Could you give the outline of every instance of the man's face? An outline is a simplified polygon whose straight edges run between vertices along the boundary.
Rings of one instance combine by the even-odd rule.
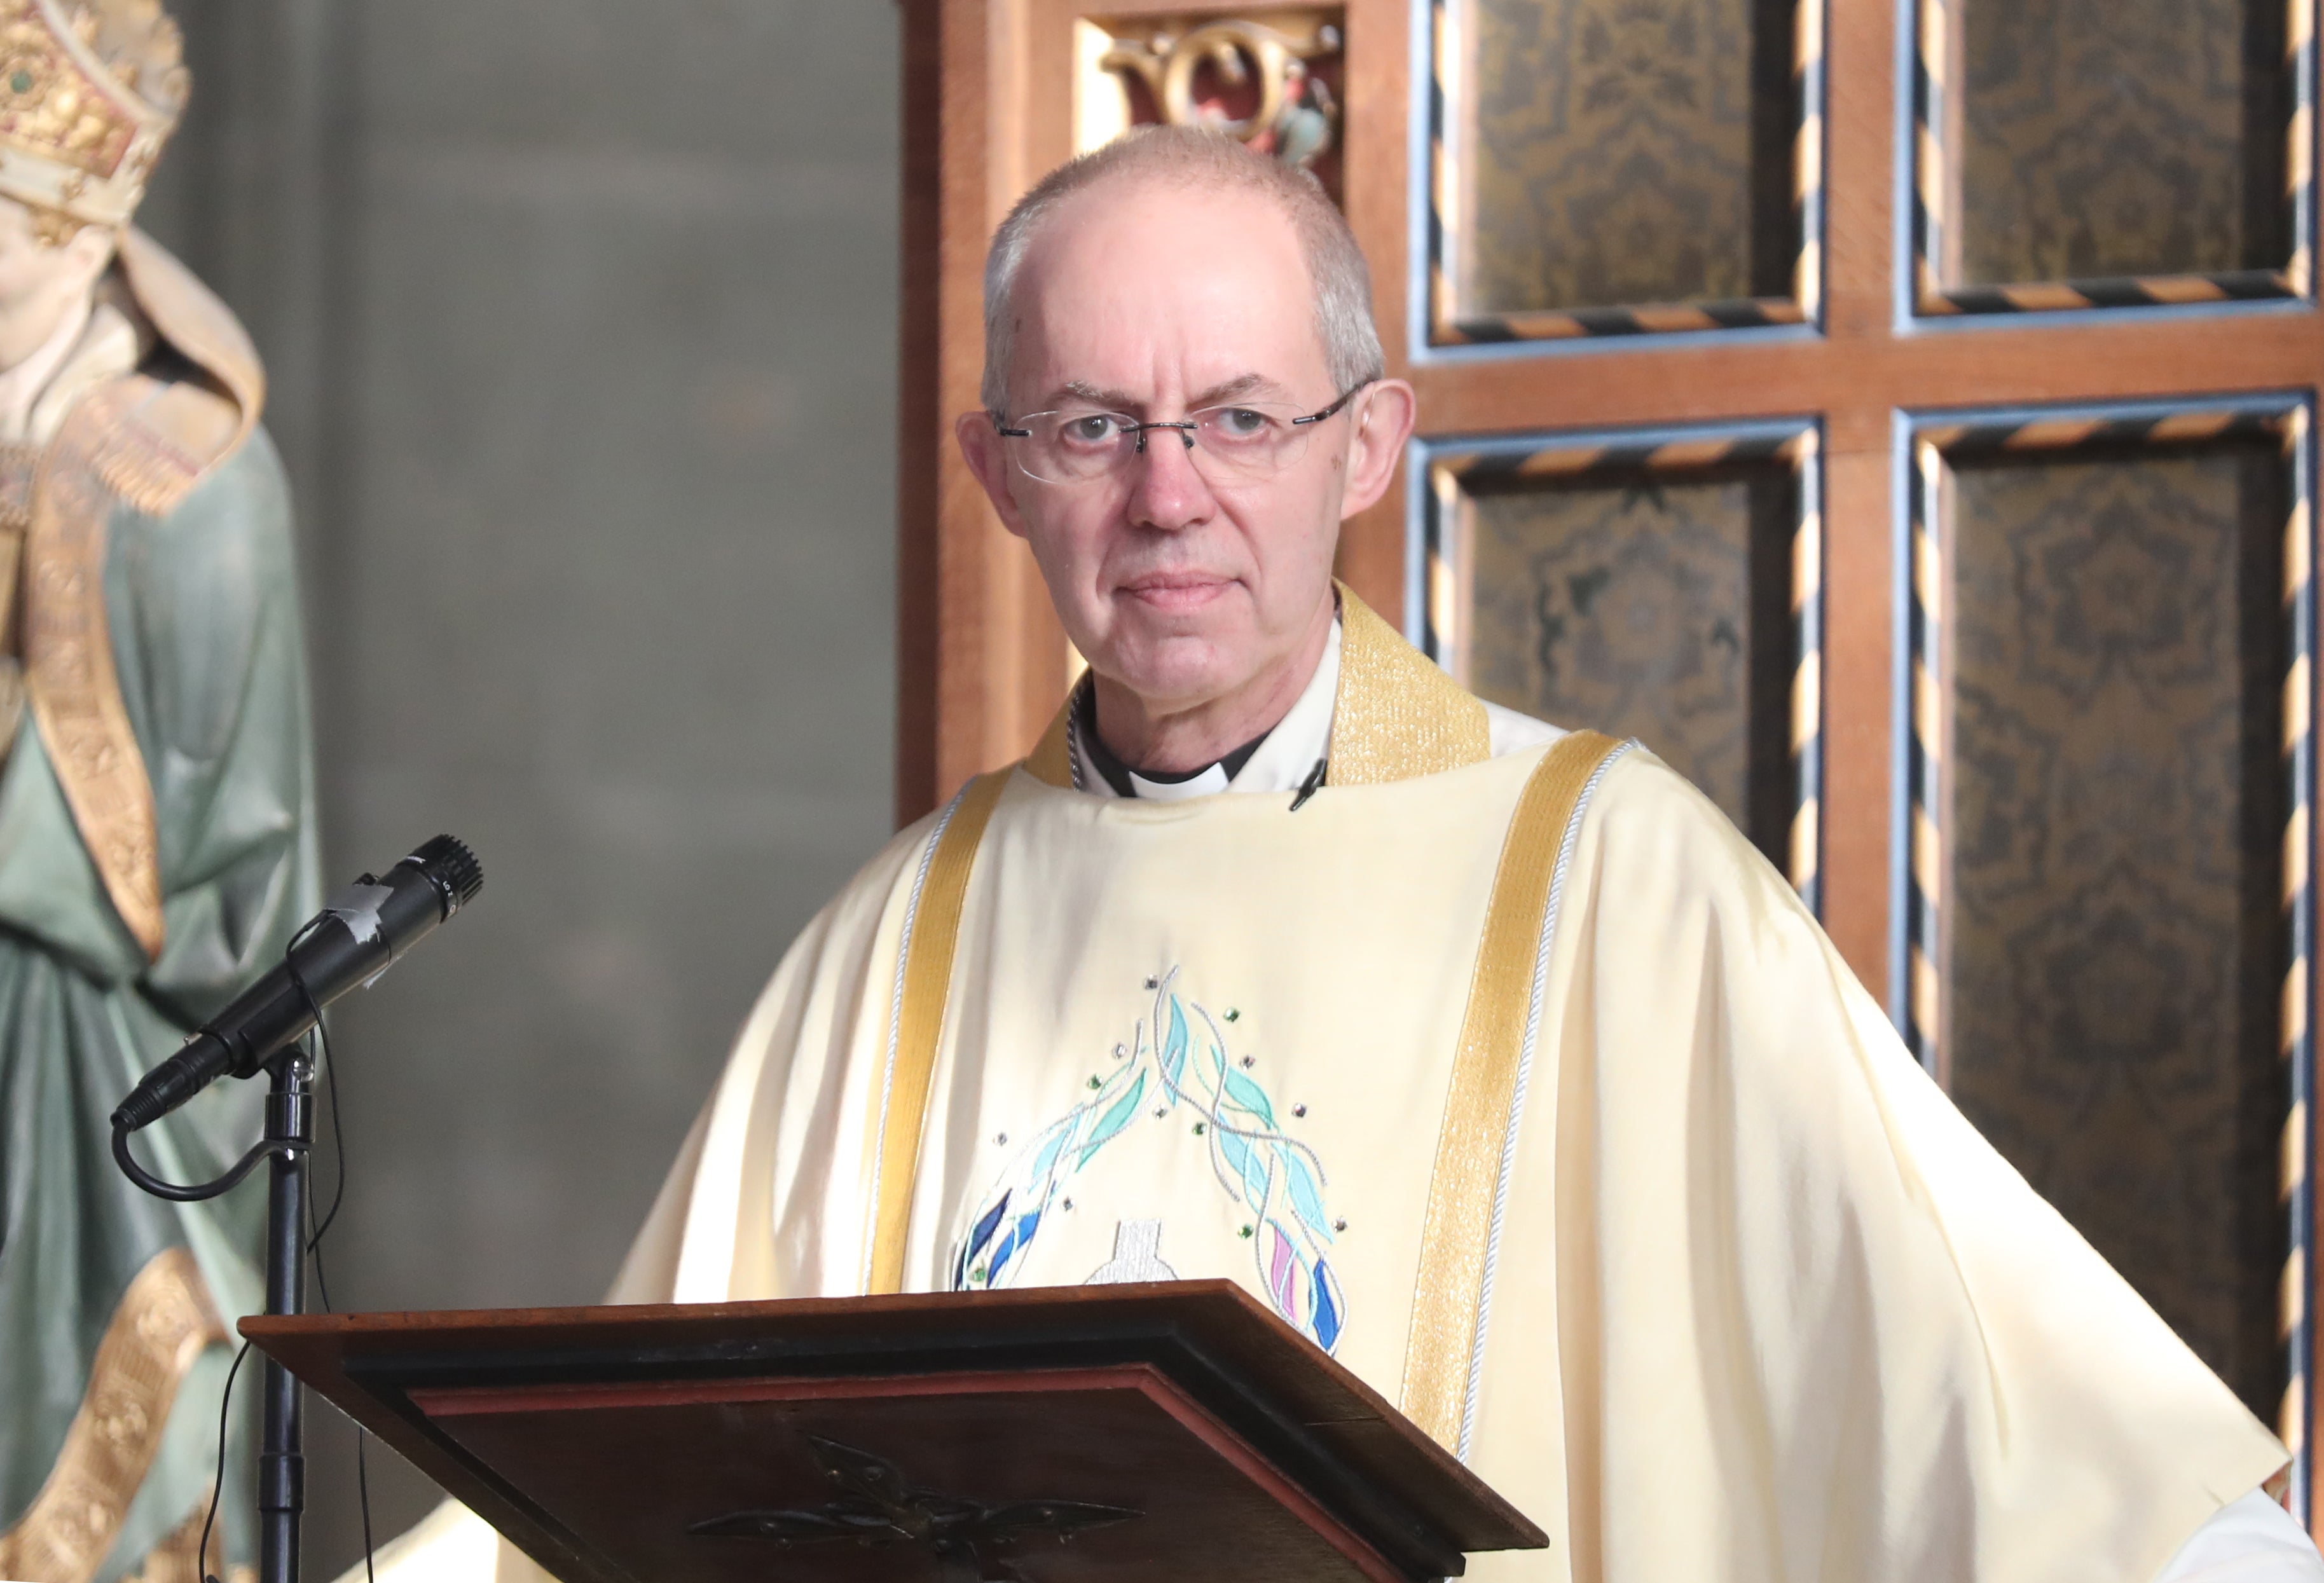
[[[981,415],[961,420],[963,446],[1011,530],[1028,538],[1066,632],[1094,668],[1159,708],[1191,707],[1231,693],[1311,643],[1329,618],[1331,572],[1340,521],[1383,492],[1409,421],[1409,391],[1396,384],[1383,403],[1372,386],[1333,418],[1310,427],[1305,450],[1280,471],[1261,478],[1227,478],[1171,430],[1155,431],[1117,473],[1074,484],[1045,483],[1027,475]],[[1314,412],[1337,400],[1315,326],[1311,280],[1292,221],[1260,196],[1124,179],[1075,194],[1038,232],[1017,283],[1009,416],[1072,409],[1109,410],[1151,422],[1240,400]]]

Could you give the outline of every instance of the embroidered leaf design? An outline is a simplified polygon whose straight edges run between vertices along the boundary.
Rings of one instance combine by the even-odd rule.
[[[1313,1332],[1319,1345],[1329,1353],[1334,1345],[1341,1328],[1341,1311],[1327,1263],[1320,1258],[1315,1262],[1312,1274],[1311,1310]]]
[[[1346,1297],[1322,1254],[1333,1241],[1322,1167],[1304,1143],[1282,1134],[1271,1098],[1260,1081],[1245,1073],[1256,1058],[1232,1051],[1207,1009],[1175,993],[1176,969],[1148,978],[1152,1022],[1139,1017],[1128,1041],[1111,1046],[1112,1066],[1089,1080],[1083,1100],[1023,1144],[963,1238],[952,1265],[954,1289],[998,1288],[1012,1284],[1051,1207],[1088,1165],[1149,1106],[1162,1118],[1185,1100],[1195,1114],[1187,1142],[1207,1152],[1227,1195],[1237,1201],[1259,1287],[1282,1317],[1331,1351],[1347,1327]]]
[[[1250,1173],[1250,1150],[1247,1142],[1235,1132],[1222,1129],[1216,1136],[1218,1148],[1231,1171],[1238,1176],[1248,1180]]]
[[[1183,1008],[1176,995],[1169,998],[1169,1025],[1159,1053],[1160,1067],[1175,1103],[1176,1093],[1183,1086],[1187,1043],[1187,1025]]]
[[[1270,1222],[1268,1228],[1268,1275],[1270,1287],[1276,1298],[1278,1311],[1296,1320],[1296,1278],[1299,1273],[1294,1258],[1292,1246],[1280,1227]]]
[[[1222,1068],[1225,1095],[1235,1104],[1258,1118],[1263,1126],[1271,1130],[1275,1128],[1276,1123],[1270,1101],[1259,1085],[1238,1071],[1229,1068]]]
[[[1081,1147],[1075,1168],[1086,1164],[1093,1154],[1134,1118],[1146,1083],[1145,1073],[1139,1072],[1127,1093],[1107,1110],[1086,1142]]]
[[[1289,1154],[1286,1188],[1296,1212],[1319,1238],[1328,1237],[1328,1221],[1316,1182],[1306,1161],[1296,1154]]]
[[[1243,1181],[1248,1202],[1256,1208],[1268,1202],[1270,1173],[1261,1151],[1252,1147],[1249,1140],[1233,1131],[1222,1128],[1216,1135],[1220,1151],[1229,1165]]]
[[[1268,1203],[1272,1196],[1273,1172],[1268,1155],[1257,1150],[1252,1150],[1243,1173],[1250,1201],[1254,1207]]]
[[[978,1220],[973,1230],[961,1262],[964,1265],[974,1260],[991,1238],[1007,1213],[1010,1194],[1004,1190],[999,1201]]]
[[[1031,1176],[1037,1181],[1046,1177],[1056,1161],[1057,1155],[1070,1139],[1071,1129],[1069,1125],[1062,1124],[1053,1127],[1037,1156],[1032,1168]]]

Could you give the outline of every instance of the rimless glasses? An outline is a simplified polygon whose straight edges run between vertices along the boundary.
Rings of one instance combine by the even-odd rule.
[[[995,426],[1021,471],[1037,481],[1065,485],[1083,484],[1121,474],[1133,457],[1146,454],[1148,434],[1174,431],[1194,458],[1195,468],[1213,483],[1248,482],[1268,477],[1293,465],[1304,452],[1316,427],[1340,412],[1365,387],[1359,383],[1322,410],[1302,414],[1296,406],[1262,400],[1235,402],[1200,409],[1176,420],[1146,422],[1126,414],[1089,408],[1071,409],[1023,415],[1011,426],[996,416]]]

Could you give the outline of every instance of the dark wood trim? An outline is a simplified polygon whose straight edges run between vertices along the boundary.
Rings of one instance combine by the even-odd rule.
[[[2295,307],[2166,320],[2153,317],[2066,327],[2014,320],[1897,335],[1847,333],[1836,324],[1829,336],[1799,340],[1559,354],[1460,366],[1434,364],[1415,373],[1427,430],[1457,433],[1831,414],[1835,451],[1887,450],[1891,410],[2122,400],[2311,387],[2324,370],[2324,314]]]
[[[935,483],[941,420],[937,385],[941,282],[937,243],[941,228],[940,140],[942,67],[939,0],[899,0],[902,115],[897,483],[897,652],[894,796],[898,824],[907,824],[936,802],[939,594],[928,572],[937,559],[940,533]]]
[[[902,0],[905,61],[905,245],[899,464],[899,698],[896,811],[899,824],[932,810],[973,776],[1028,751],[1065,689],[1066,647],[1028,553],[1005,532],[958,454],[950,431],[955,415],[977,410],[982,345],[981,289],[982,256],[991,231],[1025,186],[1022,0]]]

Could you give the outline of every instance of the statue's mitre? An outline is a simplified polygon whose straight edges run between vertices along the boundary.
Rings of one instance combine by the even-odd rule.
[[[144,194],[146,181],[184,106],[189,79],[179,30],[157,0],[0,0],[0,194],[83,222],[125,225]]]

